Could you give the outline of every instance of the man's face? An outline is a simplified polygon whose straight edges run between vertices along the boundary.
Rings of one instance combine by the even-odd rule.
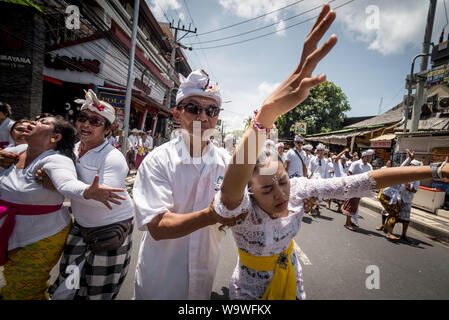
[[[210,129],[214,129],[217,123],[218,119],[218,114],[214,115],[206,114],[206,108],[213,108],[209,110],[215,110],[220,108],[217,103],[213,98],[200,96],[191,96],[181,101],[178,106],[178,111],[176,117],[180,124],[182,129],[184,129],[188,131],[190,135],[194,135],[193,134],[194,123],[196,122],[196,126],[200,126],[201,130],[201,135],[203,135],[204,131]],[[192,113],[192,111],[198,111],[198,113]]]
[[[295,141],[294,143],[296,148],[299,150],[301,150],[303,145],[301,142]]]

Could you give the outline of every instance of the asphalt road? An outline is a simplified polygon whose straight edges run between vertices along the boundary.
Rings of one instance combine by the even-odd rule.
[[[360,209],[359,228],[356,233],[343,228],[345,217],[337,212],[323,208],[320,217],[305,216],[300,230],[295,239],[302,266],[306,295],[309,300],[326,300],[341,299],[345,300],[362,299],[449,299],[449,246],[429,239],[422,233],[410,228],[408,234],[417,244],[410,245],[400,241],[392,242],[384,239],[384,233],[374,230],[380,221],[380,215],[368,210]],[[237,251],[233,240],[231,231],[227,229],[211,298],[215,299],[228,299],[228,291],[229,280],[237,260]],[[142,232],[135,229],[133,236],[133,252],[128,275],[117,298],[119,300],[133,299],[135,270]],[[398,224],[395,228],[395,234],[400,235],[402,226]],[[334,204],[331,209],[337,209]]]

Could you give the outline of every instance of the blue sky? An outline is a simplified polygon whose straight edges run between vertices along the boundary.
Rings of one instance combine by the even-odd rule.
[[[179,19],[187,28],[190,23],[197,28],[197,36],[187,36],[180,42],[193,47],[193,51],[184,51],[192,68],[202,68],[210,74],[211,80],[218,83],[225,101],[231,101],[223,105],[224,110],[220,116],[225,122],[226,130],[243,128],[243,119],[251,115],[253,110],[260,107],[267,95],[277,87],[299,62],[303,43],[315,19],[284,30],[279,30],[313,17],[320,13],[318,9],[286,21],[286,19],[323,4],[323,0],[305,0],[266,16],[241,25],[205,35],[203,33],[244,21],[299,1],[296,0],[146,0],[153,13],[159,21],[175,20],[175,25]],[[329,0],[331,8],[344,5],[336,10],[337,18],[324,39],[335,33],[339,42],[323,61],[316,67],[315,74],[326,73],[327,79],[343,89],[352,108],[347,116],[360,116],[377,115],[382,96],[381,112],[386,111],[401,101],[406,93],[405,78],[410,69],[412,58],[421,52],[429,2],[425,0],[353,0]],[[447,23],[443,0],[438,0],[433,31],[432,42],[437,43],[442,29]],[[275,34],[243,43],[217,48],[209,47],[224,45],[262,35],[271,32]],[[243,36],[210,43],[198,43],[231,36],[252,30],[259,30]],[[415,70],[419,69],[419,59],[415,65]],[[271,24],[276,24],[268,28],[260,29]]]

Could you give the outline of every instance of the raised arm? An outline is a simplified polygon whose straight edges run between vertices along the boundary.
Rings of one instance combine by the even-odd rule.
[[[312,73],[320,60],[330,51],[337,41],[337,37],[333,35],[318,49],[318,43],[335,19],[335,12],[331,11],[329,5],[325,4],[311,31],[304,43],[301,59],[296,68],[274,92],[270,94],[263,104],[259,113],[255,116],[255,120],[264,128],[271,128],[278,117],[286,113],[294,108],[307,98],[311,88],[325,81],[326,78],[324,74],[317,76],[312,76]],[[227,208],[231,210],[237,207],[242,200],[245,188],[251,176],[255,166],[256,160],[266,138],[266,135],[254,128],[254,124],[251,124],[234,152],[232,164],[229,165],[226,172],[221,190],[221,201]]]

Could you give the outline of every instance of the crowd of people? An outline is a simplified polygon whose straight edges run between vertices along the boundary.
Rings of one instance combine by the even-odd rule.
[[[181,75],[173,116],[181,125],[181,133],[174,139],[158,146],[150,134],[132,130],[126,156],[117,150],[124,138],[113,138],[112,127],[115,120],[115,109],[106,102],[99,100],[90,89],[85,95],[75,128],[61,117],[45,114],[34,120],[23,120],[13,127],[8,106],[0,104],[0,128],[7,127],[11,138],[2,137],[0,142],[13,148],[25,144],[24,150],[0,151],[0,162],[5,169],[0,173],[0,299],[61,299],[108,300],[116,297],[129,269],[134,223],[143,233],[135,274],[135,299],[210,299],[224,234],[221,225],[231,229],[238,251],[238,260],[230,281],[230,299],[306,299],[301,266],[294,248],[293,239],[300,230],[302,219],[310,201],[336,198],[347,217],[345,226],[352,231],[357,223],[350,220],[357,214],[358,199],[380,188],[394,200],[394,193],[388,193],[388,188],[432,177],[449,177],[449,166],[440,163],[429,166],[405,166],[372,171],[369,163],[372,157],[372,150],[363,151],[360,160],[354,155],[349,164],[344,152],[326,157],[324,145],[316,146],[316,155],[312,157],[312,148],[299,136],[294,139],[295,147],[283,157],[283,143],[266,142],[275,120],[305,100],[311,88],[325,81],[325,75],[312,76],[313,70],[338,41],[334,34],[318,48],[318,43],[335,19],[335,14],[326,3],[304,44],[302,57],[296,68],[275,91],[268,96],[237,145],[218,146],[209,139],[197,139],[198,123],[201,135],[216,126],[222,105],[220,90],[203,70],[194,70],[186,78]],[[125,182],[129,169],[137,168],[132,200],[126,191]],[[57,280],[48,287],[49,272],[61,258]],[[70,213],[63,204],[64,198],[70,198]],[[382,227],[390,230],[393,223],[388,219]],[[68,287],[69,279],[77,283]]]

